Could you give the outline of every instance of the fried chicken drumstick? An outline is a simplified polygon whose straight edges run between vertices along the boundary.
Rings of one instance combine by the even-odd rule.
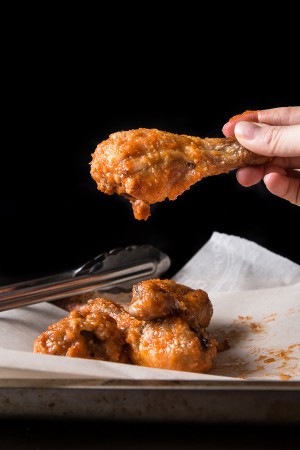
[[[116,193],[125,197],[131,202],[135,218],[139,220],[146,220],[150,215],[150,205],[167,199],[174,200],[195,183],[205,177],[230,172],[228,171],[249,165],[261,165],[271,161],[270,157],[256,154],[244,148],[235,138],[203,138],[185,135],[180,135],[154,129],[139,128],[127,131],[116,132],[110,135],[108,139],[98,144],[92,156],[90,174],[97,184],[97,188],[104,193],[111,195]]]
[[[213,361],[217,353],[218,342],[209,336],[205,328],[209,325],[213,311],[211,302],[206,293],[200,289],[194,290],[170,280],[153,279],[140,282],[133,287],[132,299],[126,308],[115,302],[100,298],[89,300],[87,304],[71,311],[69,315],[58,322],[53,324],[34,341],[34,352],[39,353],[78,357],[139,365],[174,370],[196,372],[206,372],[212,367]]]

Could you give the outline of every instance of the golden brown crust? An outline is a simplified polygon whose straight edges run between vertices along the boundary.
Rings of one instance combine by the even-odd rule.
[[[72,310],[68,316],[49,326],[47,330],[35,339],[34,344],[34,352],[64,356],[77,357],[91,359],[96,359],[117,362],[127,362],[126,343],[121,332],[118,328],[116,322],[112,316],[105,312],[101,311],[101,299],[97,302],[93,301],[84,306],[79,310]]]
[[[116,193],[124,196],[130,200],[132,204],[135,218],[147,220],[150,214],[150,205],[167,199],[174,200],[192,185],[203,178],[209,176],[227,172],[233,169],[249,165],[259,165],[271,161],[271,158],[256,154],[246,149],[234,138],[203,138],[186,135],[180,135],[155,129],[140,128],[127,131],[117,132],[110,135],[108,139],[98,144],[92,156],[91,167],[91,176],[96,181],[98,190],[110,195]]]
[[[208,334],[205,328],[210,322],[212,314],[212,306],[207,294],[200,289],[195,290],[170,280],[151,279],[140,283],[134,286],[132,300],[126,308],[116,302],[101,298],[89,300],[85,305],[71,311],[67,317],[49,326],[47,330],[34,340],[34,352],[39,353],[94,359],[116,362],[129,363],[151,367],[196,372],[205,372],[210,369],[218,350],[218,342]]]
[[[184,285],[177,283],[171,280],[150,279],[152,280],[146,280],[134,285],[133,289],[131,302],[129,303],[128,310],[130,314],[139,319],[148,320],[165,317],[169,315],[179,315],[188,320],[191,326],[195,328],[195,324],[201,328],[205,328],[209,325],[213,312],[212,304],[206,292],[200,289],[192,289]]]
[[[205,337],[207,342],[205,350],[203,347],[203,342],[190,327],[187,321],[177,316],[171,316],[162,320],[157,319],[150,322],[146,322],[142,332],[139,338],[138,351],[132,345],[129,350],[129,354],[134,364],[165,369],[194,372],[206,372],[212,367],[213,361],[217,353],[217,344],[215,340],[206,338],[205,331],[201,338]]]

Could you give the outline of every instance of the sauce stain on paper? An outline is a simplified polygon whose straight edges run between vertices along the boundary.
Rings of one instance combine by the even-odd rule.
[[[299,359],[295,353],[300,351],[300,344],[296,343],[288,346],[287,348],[271,349],[262,348],[246,345],[250,341],[257,340],[257,337],[250,335],[266,334],[268,331],[268,323],[276,321],[277,313],[264,316],[263,322],[258,322],[254,321],[252,316],[238,316],[230,325],[221,327],[215,330],[214,334],[218,340],[227,340],[229,344],[229,349],[234,349],[235,346],[245,342],[243,350],[247,350],[244,358],[240,351],[238,355],[226,355],[226,350],[223,354],[216,358],[214,366],[209,373],[219,375],[229,376],[244,379],[257,375],[260,377],[277,377],[281,380],[289,380],[295,376],[299,376]]]

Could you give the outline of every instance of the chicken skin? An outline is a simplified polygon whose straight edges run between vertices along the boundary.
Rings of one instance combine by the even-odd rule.
[[[90,173],[97,185],[98,190],[110,195],[117,194],[124,196],[132,203],[134,217],[139,220],[146,220],[150,215],[150,205],[167,199],[174,200],[195,183],[205,177],[230,172],[228,171],[249,165],[260,165],[270,162],[272,158],[256,154],[246,149],[235,138],[203,138],[185,135],[180,135],[154,129],[139,128],[127,131],[116,132],[110,135],[108,139],[98,144],[92,156]]]
[[[133,294],[128,310],[132,315],[145,321],[142,331],[138,341],[131,341],[131,346],[133,350],[129,355],[135,364],[153,367],[194,372],[206,372],[211,368],[217,352],[218,343],[214,338],[210,338],[205,329],[209,324],[213,313],[212,305],[205,291],[200,290],[194,290],[171,280],[154,279],[141,282],[133,287]]]
[[[209,335],[205,329],[208,325],[212,316],[212,305],[206,293],[200,290],[194,290],[170,280],[152,279],[134,285],[132,299],[126,308],[115,302],[100,298],[89,300],[86,305],[82,306],[77,310],[72,310],[67,317],[52,325],[34,341],[34,352],[104,360],[116,362],[131,363],[137,365],[182,371],[199,372],[206,372],[212,367],[213,361],[217,353],[218,342]]]
[[[49,326],[47,330],[35,339],[34,344],[34,352],[48,354],[118,362],[128,362],[128,357],[126,351],[126,343],[113,317],[108,312],[106,313],[101,301],[97,302],[90,301],[90,303],[85,305],[78,310],[74,309],[68,316]]]
[[[171,280],[166,280],[154,279],[141,282],[133,286],[132,294],[132,298],[128,308],[130,314],[137,318],[145,320],[149,320],[170,315],[178,314],[189,322],[191,327],[198,327],[205,328],[209,325],[213,312],[212,304],[206,292],[200,289],[195,290]]]

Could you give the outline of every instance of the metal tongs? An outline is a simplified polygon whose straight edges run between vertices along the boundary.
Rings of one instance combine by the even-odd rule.
[[[133,284],[146,279],[157,278],[163,273],[167,271],[170,266],[170,258],[165,254],[156,248],[150,245],[142,245],[114,249],[109,252],[100,254],[76,269],[58,274],[0,287],[0,311],[5,311],[10,309],[46,301],[52,301],[97,290],[101,292],[113,290],[116,292],[129,292]]]

